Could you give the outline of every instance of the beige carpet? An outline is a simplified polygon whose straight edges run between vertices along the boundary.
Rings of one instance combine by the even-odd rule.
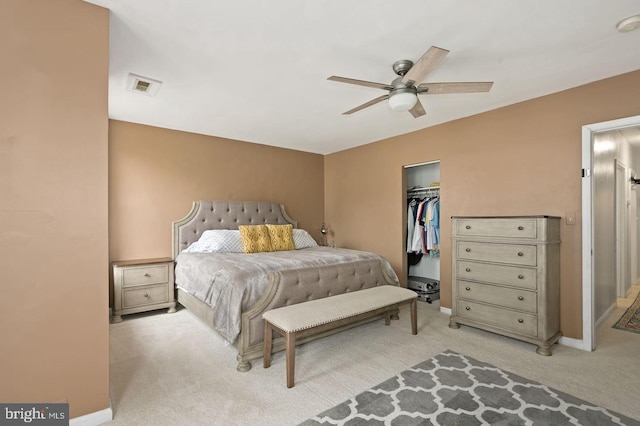
[[[295,425],[377,384],[407,368],[434,356],[448,349],[483,361],[633,418],[640,419],[640,406],[637,402],[640,382],[640,335],[613,329],[612,325],[626,309],[623,302],[598,331],[598,350],[587,352],[556,344],[551,357],[538,356],[533,345],[463,326],[459,330],[448,329],[448,315],[439,312],[437,304],[419,303],[418,314],[419,335],[411,336],[407,308],[401,310],[401,318],[387,328],[381,320],[298,347],[296,359],[296,386],[286,389],[284,357],[282,352],[274,355],[271,368],[263,369],[261,359],[253,362],[253,369],[247,373],[236,373],[235,353],[214,333],[184,308],[173,314],[158,313],[129,316],[121,323],[111,325],[111,402],[114,415],[112,425]]]

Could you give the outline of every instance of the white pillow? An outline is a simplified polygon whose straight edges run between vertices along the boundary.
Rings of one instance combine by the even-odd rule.
[[[197,241],[191,244],[184,252],[206,253],[207,252],[221,252],[244,253],[241,236],[239,230],[206,230]],[[298,229],[293,229],[293,236],[295,248],[298,249],[319,246],[313,238],[306,230]]]
[[[298,249],[318,246],[317,242],[313,238],[307,231],[300,229],[293,229],[293,236],[295,248]]]
[[[197,241],[191,244],[188,248],[183,251],[187,252],[223,252],[242,253],[244,252],[240,233],[238,230],[206,230]]]

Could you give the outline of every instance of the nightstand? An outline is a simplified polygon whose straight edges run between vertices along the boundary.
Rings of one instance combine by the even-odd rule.
[[[168,313],[175,313],[174,284],[174,263],[172,258],[157,258],[153,259],[147,259],[120,261],[112,261],[114,296],[114,310],[112,322],[116,323],[122,321],[122,315],[130,314],[159,309],[168,308]]]

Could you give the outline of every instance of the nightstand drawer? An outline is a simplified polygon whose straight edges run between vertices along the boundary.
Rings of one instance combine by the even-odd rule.
[[[529,291],[464,281],[457,281],[458,298],[507,307],[512,309],[521,310],[533,313],[537,313],[537,293]]]
[[[535,290],[537,289],[537,270],[530,268],[482,263],[461,260],[457,262],[457,277],[468,280],[479,281],[490,283],[500,284]]]
[[[525,245],[507,244],[457,241],[457,259],[475,260],[529,266],[537,266],[537,247],[534,245]]]
[[[155,265],[123,268],[122,274],[122,286],[125,287],[145,285],[164,283],[168,282],[169,278],[169,267],[166,263],[161,265]]]
[[[169,287],[165,284],[158,285],[132,289],[124,290],[122,304],[123,309],[147,305],[151,305],[161,303],[165,303],[169,301]]]

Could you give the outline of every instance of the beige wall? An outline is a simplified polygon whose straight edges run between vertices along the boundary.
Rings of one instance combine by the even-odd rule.
[[[78,0],[1,0],[0,5],[0,151],[0,264],[2,269],[0,308],[0,402],[69,402],[71,418],[109,408],[108,292],[107,151],[108,11]]]
[[[109,407],[107,290],[108,260],[170,255],[170,223],[186,215],[194,199],[266,200],[283,202],[302,228],[309,229],[317,239],[324,214],[337,245],[373,250],[389,258],[399,273],[404,268],[402,165],[441,159],[442,216],[461,215],[578,214],[578,224],[562,226],[562,330],[569,337],[581,338],[580,126],[640,113],[640,71],[325,157],[312,154],[113,121],[107,127],[108,11],[78,0],[3,0],[0,4],[0,94],[0,256],[3,275],[0,308],[0,378],[0,402],[70,402],[71,418]],[[450,224],[443,220],[442,305],[450,307]],[[111,214],[108,233],[107,212]]]
[[[324,209],[324,188],[323,175],[324,159],[322,155],[159,128],[111,120],[109,127],[109,174],[110,260],[120,260],[171,256],[171,223],[189,214],[193,200],[273,201],[284,204],[289,215],[298,221],[298,226],[309,231],[314,237],[319,238]]]
[[[325,161],[325,219],[337,245],[374,251],[387,257],[400,275],[405,267],[404,240],[406,216],[404,208],[403,165],[436,160],[441,160],[441,212],[442,244],[441,267],[441,304],[451,307],[451,233],[449,217],[457,215],[554,215],[563,217],[561,232],[561,330],[566,337],[578,338],[582,337],[581,250],[581,126],[640,114],[640,70],[587,85],[419,131],[326,156]],[[577,215],[576,225],[566,225],[564,219],[569,212]]]

